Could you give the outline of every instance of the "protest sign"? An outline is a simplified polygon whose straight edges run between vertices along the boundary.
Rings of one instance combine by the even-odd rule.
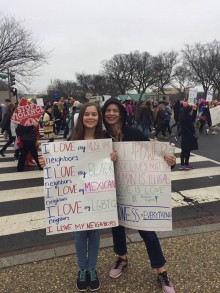
[[[46,217],[46,231],[47,235],[76,231],[109,228],[118,225],[118,220],[116,198],[116,192],[113,163],[110,158],[110,154],[112,151],[112,143],[111,139],[97,139],[95,140],[71,141],[64,142],[46,143],[42,144],[42,153],[46,162],[46,166],[44,169],[44,189]]]
[[[113,147],[117,152],[117,160],[115,164],[115,173],[117,188],[118,215],[120,225],[130,228],[141,230],[154,231],[165,231],[172,230],[171,190],[171,169],[164,159],[164,154],[168,153],[169,143],[165,142],[127,142],[113,143]]]
[[[44,103],[43,98],[37,98],[36,101],[38,106],[44,107]]]
[[[24,126],[29,126],[34,124],[39,121],[40,118],[44,110],[39,106],[26,100],[27,99],[22,98],[19,103],[17,107],[12,116],[11,120],[12,120]]]
[[[220,106],[217,106],[212,108],[211,107],[210,112],[212,124],[213,126],[219,124],[220,122]]]
[[[197,89],[195,88],[191,88],[189,89],[188,104],[196,105],[194,104],[196,104],[197,96]]]
[[[206,101],[212,101],[213,97],[213,91],[209,90],[208,89],[206,97]]]

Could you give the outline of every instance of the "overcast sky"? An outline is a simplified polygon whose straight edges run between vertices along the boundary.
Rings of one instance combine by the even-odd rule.
[[[51,79],[75,80],[75,72],[91,74],[99,73],[101,66],[101,61],[111,59],[114,54],[125,53],[136,50],[149,52],[154,55],[161,51],[180,50],[184,48],[184,44],[189,44],[210,42],[215,39],[220,40],[220,0],[104,0],[7,0],[0,0],[0,12],[6,15],[14,16],[19,20],[24,20],[23,25],[31,31],[34,40],[40,40],[42,49],[52,51],[49,64],[42,67],[40,76],[36,77],[31,86],[33,94],[45,91]]]

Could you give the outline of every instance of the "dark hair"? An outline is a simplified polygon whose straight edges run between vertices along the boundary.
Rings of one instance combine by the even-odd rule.
[[[96,139],[100,139],[104,137],[102,126],[102,119],[101,110],[99,106],[95,103],[90,102],[83,104],[79,112],[79,114],[76,126],[72,131],[71,135],[69,140],[83,140],[85,135],[85,128],[83,124],[83,117],[86,110],[88,106],[93,106],[96,108],[98,115],[98,122],[95,129],[95,133],[94,138]]]
[[[183,127],[183,124],[186,117],[190,115],[188,114],[193,110],[192,106],[186,105],[188,106],[184,107],[180,116],[180,126]]]

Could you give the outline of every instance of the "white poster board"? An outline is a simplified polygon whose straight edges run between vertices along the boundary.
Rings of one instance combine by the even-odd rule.
[[[43,98],[37,98],[36,101],[37,105],[43,107],[44,107],[44,103]]]
[[[195,88],[191,88],[189,89],[188,104],[190,104],[195,105],[197,100],[197,89]]]
[[[212,108],[211,107],[210,112],[212,124],[213,126],[219,124],[220,122],[220,106],[217,106]]]
[[[206,101],[212,101],[213,97],[213,91],[209,90],[208,89],[206,97]]]
[[[134,229],[153,231],[165,231],[172,230],[171,188],[171,169],[164,159],[164,154],[168,152],[169,142],[147,142],[119,142],[113,143],[113,147],[117,152],[117,160],[115,164],[115,173],[117,188],[117,196],[119,223],[123,226]]]
[[[118,220],[116,198],[116,192],[113,163],[110,158],[110,154],[112,151],[112,143],[111,139],[98,139],[94,140],[70,141],[41,144],[42,152],[46,162],[46,166],[44,169],[44,189],[46,217],[46,233],[49,235],[75,231],[99,229],[114,227],[118,225]]]

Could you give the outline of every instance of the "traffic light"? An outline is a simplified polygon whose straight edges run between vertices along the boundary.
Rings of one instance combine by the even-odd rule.
[[[11,73],[10,74],[10,86],[14,86],[15,84],[15,75]]]
[[[17,88],[15,88],[11,87],[10,90],[13,96],[17,96]]]

